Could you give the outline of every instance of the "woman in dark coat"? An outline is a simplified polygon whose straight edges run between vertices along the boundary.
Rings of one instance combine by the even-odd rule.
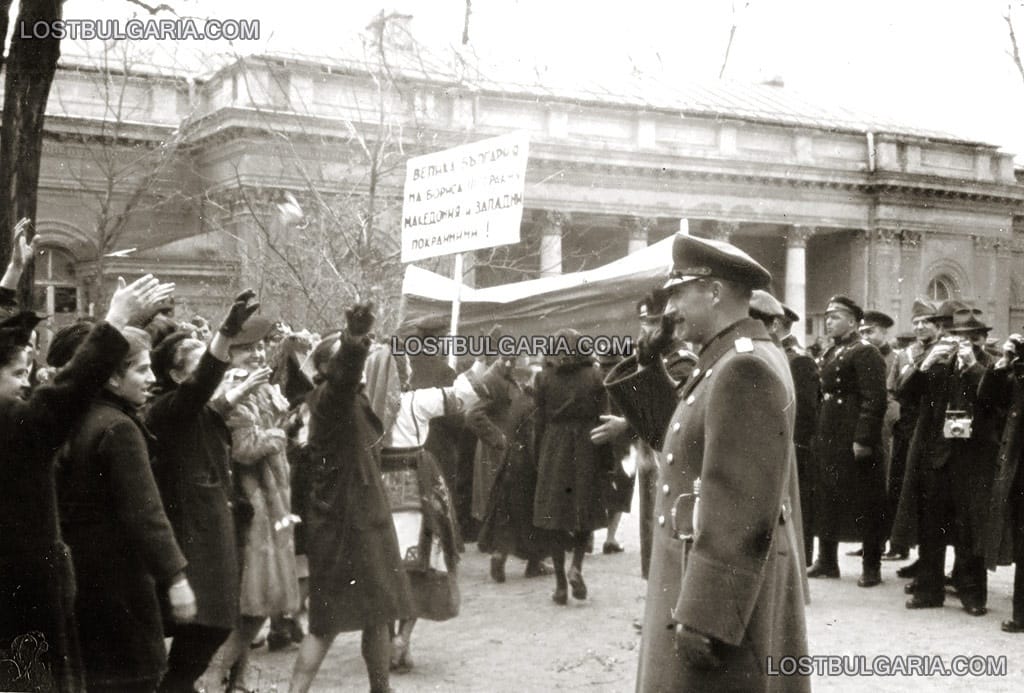
[[[551,598],[559,605],[567,604],[568,587],[571,583],[574,599],[586,599],[587,589],[582,574],[582,564],[593,530],[607,527],[607,513],[603,499],[603,480],[611,468],[611,451],[607,445],[594,445],[589,432],[600,424],[600,415],[607,407],[602,377],[590,358],[575,351],[579,333],[567,329],[556,334],[556,339],[564,339],[572,353],[557,357],[555,363],[539,373],[536,384],[538,473],[537,488],[534,505],[534,525],[544,530],[550,542],[556,578],[556,590]],[[565,552],[572,549],[572,566],[567,576],[565,569]]]
[[[378,443],[384,431],[361,387],[363,367],[371,345],[367,335],[374,321],[371,305],[360,305],[346,311],[348,329],[338,336],[326,338],[313,352],[318,384],[307,400],[311,415],[308,446],[314,466],[307,510],[307,549],[310,577],[309,633],[301,644],[289,690],[300,693],[308,690],[334,638],[339,632],[362,631],[362,653],[373,693],[389,691],[390,642],[388,624],[411,614],[409,585],[401,564],[398,543],[382,481]]]
[[[512,377],[510,364],[498,361],[488,369],[499,377],[486,379],[488,396],[466,413],[467,425],[476,431],[480,441],[478,456],[484,463],[494,464],[493,482],[488,489],[481,516],[482,524],[478,538],[480,550],[491,554],[491,577],[497,582],[505,582],[505,564],[509,554],[527,561],[526,576],[533,577],[546,574],[541,560],[548,554],[538,542],[533,524],[533,506],[537,483],[537,473],[534,440],[536,406],[531,395],[523,391]],[[501,435],[496,438],[489,434],[493,425]]]
[[[195,613],[195,599],[184,572],[187,563],[166,516],[150,466],[148,434],[136,412],[145,403],[154,380],[150,367],[148,335],[135,327],[123,329],[131,349],[119,368],[93,402],[85,419],[59,455],[58,495],[62,530],[71,549],[78,588],[76,615],[79,623],[87,686],[90,691],[154,691],[165,670],[166,652],[157,587],[166,591],[175,618],[188,621]]]
[[[155,474],[165,509],[189,565],[186,571],[196,596],[197,616],[189,624],[168,624],[167,635],[174,638],[168,657],[168,669],[159,690],[189,693],[237,622],[239,598],[239,570],[232,505],[232,484],[230,472],[230,435],[221,412],[210,402],[228,367],[231,340],[240,332],[243,323],[259,306],[248,304],[254,294],[250,290],[237,297],[225,322],[207,347],[188,332],[177,332],[165,338],[153,352],[153,369],[160,392],[147,411],[147,423],[156,440],[153,449]]]
[[[85,690],[74,605],[75,585],[69,550],[60,534],[53,471],[54,454],[86,415],[93,397],[122,362],[129,348],[119,331],[138,310],[148,308],[148,300],[158,283],[148,276],[115,292],[105,321],[84,328],[78,349],[69,349],[68,364],[50,382],[23,399],[27,391],[30,360],[29,339],[38,318],[32,313],[16,315],[0,324],[0,450],[6,451],[0,463],[0,486],[4,494],[0,512],[0,650],[20,650],[40,633],[36,655],[45,644],[46,651],[35,661],[16,662],[21,667],[34,664],[50,671],[22,670],[18,681],[0,676],[0,690],[14,690],[29,685],[65,693]]]

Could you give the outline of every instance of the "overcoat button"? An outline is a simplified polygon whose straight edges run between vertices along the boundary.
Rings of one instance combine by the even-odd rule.
[[[670,488],[668,484],[664,484],[662,488],[664,494],[667,495],[670,493]]]
[[[681,425],[679,422],[677,422],[673,424],[673,431],[677,431],[680,429]]]
[[[668,453],[666,457],[666,460],[668,464],[673,464],[674,460],[674,454],[672,453]]]
[[[659,516],[658,520],[659,526],[665,526],[666,520],[664,516],[662,515],[663,516]]]

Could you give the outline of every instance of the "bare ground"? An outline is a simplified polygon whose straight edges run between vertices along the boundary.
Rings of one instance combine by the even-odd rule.
[[[584,568],[590,599],[560,607],[552,603],[553,577],[524,579],[521,561],[509,560],[507,582],[500,585],[490,581],[488,557],[469,547],[461,565],[462,612],[458,618],[442,623],[421,621],[415,629],[412,652],[416,668],[409,674],[392,676],[392,686],[401,693],[416,691],[481,691],[494,692],[568,690],[622,692],[633,691],[640,637],[632,624],[642,613],[646,585],[640,577],[636,515],[624,516],[618,538],[627,550],[624,554],[588,556]],[[812,677],[814,691],[964,691],[1024,691],[1024,636],[1001,633],[1000,621],[1010,618],[1013,570],[1009,567],[989,574],[989,615],[972,618],[962,611],[955,597],[948,597],[945,608],[914,611],[905,610],[904,580],[897,579],[894,571],[904,563],[883,563],[883,584],[870,590],[856,587],[860,559],[844,555],[853,545],[840,546],[841,580],[812,580],[807,620],[810,651],[816,655],[864,655],[869,663],[877,655],[940,655],[948,665],[955,655],[1007,655],[1006,677]],[[321,693],[368,690],[356,633],[338,637],[312,689]],[[253,652],[251,683],[262,693],[286,690],[295,650],[271,653],[264,647]],[[203,681],[209,691],[220,690],[209,671]],[[598,532],[594,542],[599,552],[605,533]]]

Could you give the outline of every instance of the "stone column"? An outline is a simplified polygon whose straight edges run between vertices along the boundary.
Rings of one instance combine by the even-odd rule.
[[[549,211],[542,216],[541,221],[539,277],[557,276],[562,273],[562,227],[569,222],[569,215],[561,212]]]
[[[900,256],[899,260],[900,272],[900,291],[902,299],[898,315],[892,315],[898,320],[897,327],[910,325],[913,301],[917,298],[924,296],[924,289],[922,275],[922,265],[921,251],[922,233],[904,229],[900,235]]]
[[[806,312],[806,290],[807,282],[806,259],[806,245],[807,241],[815,231],[814,227],[806,226],[793,226],[786,233],[786,253],[784,295],[784,303],[800,316],[800,320],[805,320]]]
[[[737,222],[714,221],[710,233],[712,239],[724,242],[731,242],[731,238],[738,233],[740,224]]]
[[[654,227],[656,220],[651,218],[635,217],[624,217],[622,221],[625,229],[628,235],[628,243],[627,254],[631,254],[647,247],[649,243],[649,235],[650,229]]]
[[[900,241],[900,230],[892,228],[875,228],[874,233],[874,254],[869,263],[869,267],[871,271],[864,304],[865,308],[876,308],[891,315],[900,315],[900,287],[898,281],[900,270],[897,245]]]

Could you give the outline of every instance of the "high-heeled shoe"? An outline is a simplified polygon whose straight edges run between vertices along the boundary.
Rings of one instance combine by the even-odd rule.
[[[578,600],[584,600],[587,598],[588,594],[587,588],[580,571],[574,568],[568,572],[568,581],[572,589],[572,596]]]
[[[567,587],[564,585],[558,585],[552,596],[552,600],[559,605],[566,605],[568,601]]]

